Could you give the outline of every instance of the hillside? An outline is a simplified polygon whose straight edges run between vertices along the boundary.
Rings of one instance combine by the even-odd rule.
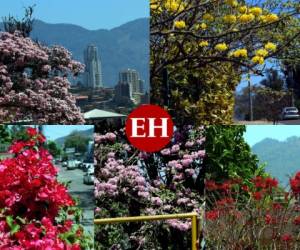
[[[113,86],[117,83],[119,70],[133,68],[139,71],[142,79],[145,80],[147,85],[149,84],[149,19],[145,18],[141,18],[127,23],[119,27],[109,30],[100,29],[98,30],[88,30],[79,26],[70,24],[49,24],[39,20],[35,21],[31,37],[47,45],[52,45],[57,44],[65,47],[72,52],[74,58],[83,63],[83,52],[87,45],[92,44],[96,45],[98,48],[102,63],[104,85],[108,87]],[[3,30],[3,24],[0,22],[0,29]]]
[[[89,129],[81,131],[75,131],[79,134],[83,136],[85,136],[91,139],[93,139],[93,137],[94,129],[92,128],[93,129]],[[66,136],[58,138],[54,141],[58,144],[62,146],[63,145],[65,141],[68,136]]]
[[[289,176],[293,175],[295,172],[300,170],[300,137],[291,137],[284,141],[280,141],[268,138],[263,140],[252,147],[252,151],[257,154],[259,159],[261,163],[266,163],[266,171],[270,173],[275,177],[277,177],[283,185],[287,185],[289,180]]]

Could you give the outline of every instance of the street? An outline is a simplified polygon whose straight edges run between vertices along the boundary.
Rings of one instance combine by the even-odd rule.
[[[278,124],[292,125],[300,125],[300,120],[283,120],[278,122],[280,123]]]
[[[94,208],[95,204],[94,199],[94,185],[87,185],[83,184],[83,177],[84,173],[81,169],[68,170],[59,165],[57,165],[59,169],[58,178],[59,181],[71,181],[69,188],[69,192],[75,199],[75,197],[79,198],[79,205],[83,210],[83,217],[82,224],[86,231],[90,232],[93,237],[94,231]]]
[[[271,125],[274,123],[271,121],[262,120],[248,121],[240,121],[236,120],[235,119],[234,124],[241,125]],[[297,120],[281,120],[277,122],[277,125],[300,125],[300,121],[299,119]]]

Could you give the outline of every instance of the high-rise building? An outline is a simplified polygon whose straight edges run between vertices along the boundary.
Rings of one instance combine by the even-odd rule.
[[[119,74],[119,84],[124,84],[129,85],[129,90],[130,98],[136,102],[136,103],[140,103],[140,97],[141,95],[144,91],[144,81],[140,79],[139,73],[136,70],[132,69],[126,69],[128,70],[121,71]]]
[[[93,88],[91,89],[103,87],[102,71],[101,62],[98,55],[98,51],[97,47],[93,45],[89,45],[84,52],[84,62],[86,67],[85,70],[85,85],[89,88]]]

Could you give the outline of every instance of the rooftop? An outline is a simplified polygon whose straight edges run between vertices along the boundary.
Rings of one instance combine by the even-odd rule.
[[[85,113],[84,114],[84,119],[88,119],[105,118],[118,118],[125,117],[127,116],[122,114],[106,111],[104,110],[94,109],[89,111]]]

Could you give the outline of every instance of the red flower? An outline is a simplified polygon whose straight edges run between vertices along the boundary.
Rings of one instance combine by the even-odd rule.
[[[288,242],[293,240],[293,238],[290,234],[286,233],[287,234],[283,234],[281,237],[281,240],[285,242]]]
[[[298,172],[295,176],[295,177],[290,179],[290,183],[291,189],[294,195],[297,196],[300,194],[300,172]]]
[[[274,178],[268,177],[265,179],[266,187],[267,188],[274,188],[278,186],[278,181]]]
[[[265,223],[267,224],[271,224],[273,220],[272,216],[270,214],[266,214],[265,217]]]
[[[211,180],[206,180],[205,184],[205,188],[209,191],[213,191],[217,189],[218,187],[215,181]]]
[[[215,220],[219,218],[220,212],[217,210],[210,210],[212,211],[207,211],[205,214],[206,219],[209,220]]]
[[[30,127],[29,128],[28,127],[26,131],[29,136],[32,137],[36,136],[38,133],[37,129]]]
[[[293,221],[294,224],[296,225],[300,225],[300,216],[299,216],[295,217],[295,219]]]
[[[262,199],[263,197],[262,192],[257,192],[259,191],[255,192],[252,194],[254,199],[258,201]]]

